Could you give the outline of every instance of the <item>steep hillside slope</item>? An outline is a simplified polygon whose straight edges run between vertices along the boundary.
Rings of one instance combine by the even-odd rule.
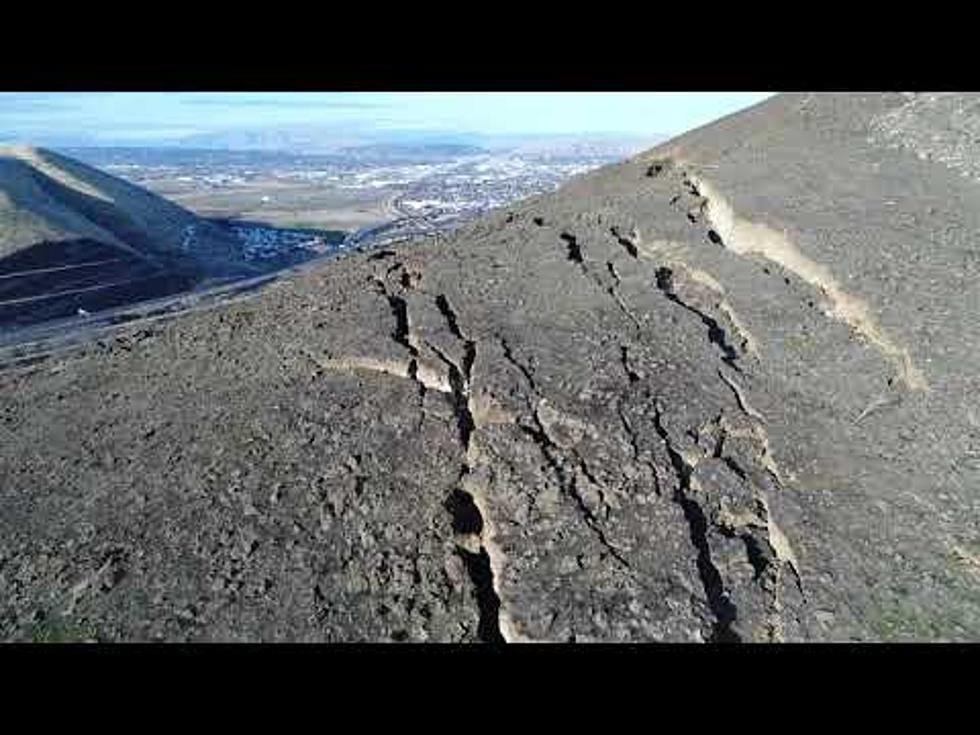
[[[90,311],[136,300],[181,291],[206,278],[245,275],[254,272],[241,259],[239,246],[229,234],[156,195],[51,151],[21,147],[0,148],[0,324],[8,326],[73,314],[81,306]]]
[[[73,355],[0,375],[0,636],[22,640],[54,627],[105,640],[558,640],[730,641],[976,639],[980,634],[980,416],[976,410],[978,334],[980,187],[957,168],[909,148],[940,116],[916,116],[922,98],[899,95],[783,95],[453,233],[331,263],[226,308],[127,330]],[[880,132],[911,117],[917,134],[901,143]],[[971,136],[947,130],[948,145],[974,152]]]

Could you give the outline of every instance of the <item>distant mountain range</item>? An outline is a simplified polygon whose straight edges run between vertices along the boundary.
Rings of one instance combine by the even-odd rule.
[[[585,150],[616,157],[627,157],[665,140],[668,136],[655,134],[639,136],[614,133],[548,134],[498,134],[462,133],[434,130],[341,131],[319,127],[291,126],[277,129],[222,130],[174,138],[131,139],[112,146],[103,138],[82,132],[43,137],[36,141],[48,147],[64,150],[76,148],[163,148],[179,150],[213,150],[288,153],[306,155],[337,155],[372,160],[402,162],[420,159],[454,158],[465,155],[514,150],[529,153],[574,153]],[[0,144],[15,144],[16,140],[0,133]]]
[[[507,150],[517,150],[525,152],[577,152],[588,150],[618,157],[630,156],[668,138],[664,135],[633,136],[611,133],[594,133],[550,135],[489,135],[474,133],[452,133],[437,131],[386,131],[382,133],[338,135],[335,131],[286,129],[262,131],[229,131],[190,136],[174,144],[181,148],[216,148],[228,150],[276,151],[309,154],[330,154],[393,161],[415,158],[448,158]]]

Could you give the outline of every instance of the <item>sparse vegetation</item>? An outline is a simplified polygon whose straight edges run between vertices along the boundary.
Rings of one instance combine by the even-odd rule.
[[[45,619],[33,625],[31,631],[31,643],[89,643],[98,642],[98,635],[96,629],[91,624],[62,619],[56,617]]]

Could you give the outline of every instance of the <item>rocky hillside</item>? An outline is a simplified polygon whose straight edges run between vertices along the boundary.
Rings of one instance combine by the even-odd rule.
[[[957,167],[913,147],[920,138],[977,158],[973,139],[950,128],[922,138],[921,128],[949,118],[908,119],[925,103],[916,95],[784,95],[445,236],[333,262],[262,291],[246,302],[125,329],[72,355],[0,373],[0,637],[16,640],[58,635],[109,640],[710,641],[975,639],[980,633],[980,412],[977,407],[980,188]],[[896,120],[919,137],[882,135]]]

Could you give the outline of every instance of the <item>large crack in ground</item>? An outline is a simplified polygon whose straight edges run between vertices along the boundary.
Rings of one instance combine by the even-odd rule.
[[[715,618],[711,639],[712,642],[740,642],[740,637],[731,629],[737,617],[737,609],[726,592],[720,571],[713,562],[708,540],[708,523],[704,510],[692,495],[691,482],[692,467],[675,446],[662,420],[662,413],[658,404],[654,406],[654,426],[664,445],[673,467],[678,482],[674,499],[680,506],[688,524],[691,540],[697,551],[696,565],[709,606]]]
[[[707,328],[709,341],[720,349],[722,353],[722,360],[735,370],[741,372],[741,368],[736,363],[739,355],[736,349],[728,342],[726,332],[715,319],[700,309],[686,302],[678,296],[674,288],[673,277],[673,271],[669,268],[664,266],[657,269],[655,273],[656,287],[671,301],[696,316]]]
[[[588,506],[579,488],[579,480],[574,465],[571,472],[566,466],[564,457],[535,414],[535,427],[522,426],[522,431],[537,444],[548,465],[559,479],[559,486],[565,495],[573,500],[580,515],[597,540],[618,563],[625,568],[630,568],[630,564],[620,551],[608,540],[595,515]],[[588,476],[580,457],[576,457],[579,470]],[[593,484],[599,485],[592,478]]]
[[[620,279],[614,265],[611,261],[607,262],[607,269],[613,280],[612,285],[607,285],[600,276],[593,272],[586,260],[584,249],[576,236],[568,232],[562,232],[559,237],[566,245],[568,249],[568,260],[579,265],[583,275],[591,281],[614,301],[619,309],[633,325],[637,331],[642,329],[641,323],[635,313],[627,304],[618,290]]]
[[[689,452],[679,448],[664,423],[662,409],[658,400],[655,404],[654,426],[668,453],[677,481],[674,499],[681,507],[688,522],[692,542],[698,551],[697,566],[704,590],[715,619],[711,641],[739,641],[753,634],[743,627],[760,622],[757,605],[742,594],[761,595],[765,612],[761,621],[766,631],[766,641],[781,641],[783,626],[782,575],[785,566],[790,568],[805,605],[806,596],[799,564],[788,539],[776,522],[763,489],[765,485],[778,492],[782,491],[780,475],[770,454],[763,422],[742,408],[748,423],[732,422],[722,409],[712,421],[687,434],[696,442]],[[735,576],[730,578],[713,560],[712,549],[717,543],[724,556],[724,539],[736,539],[742,544],[746,560],[753,571],[752,587],[748,588]],[[738,612],[742,600],[748,605],[748,619]],[[727,478],[717,470],[719,461],[730,474]],[[728,448],[730,441],[740,444],[733,452]],[[740,389],[728,379],[734,391]]]
[[[667,263],[671,268],[681,270],[689,280],[711,292],[715,301],[714,305],[724,316],[730,325],[732,334],[737,337],[740,349],[747,355],[758,357],[758,349],[754,338],[749,332],[732,306],[725,298],[725,291],[719,282],[707,272],[694,267],[679,257],[683,247],[678,243],[656,240],[645,244],[638,229],[634,227],[629,236],[624,236],[616,226],[609,229],[610,234],[626,251],[633,260],[651,259],[659,263]],[[720,321],[706,314],[678,291],[676,279],[672,279],[671,291],[679,302],[696,315],[717,335],[717,330],[721,328]],[[611,260],[607,265],[618,289],[621,283],[621,279]],[[671,200],[672,206],[680,198],[679,194]],[[690,222],[692,215],[688,212]]]
[[[743,257],[758,256],[775,263],[817,289],[826,297],[828,304],[826,312],[829,316],[842,322],[896,366],[899,380],[911,391],[928,390],[924,374],[914,364],[907,348],[896,343],[878,324],[868,303],[845,290],[829,268],[804,254],[786,235],[761,222],[754,222],[738,216],[729,202],[722,197],[712,185],[699,176],[681,170],[680,175],[690,194],[699,200],[698,212],[703,214],[708,226],[707,235],[711,242]],[[699,221],[698,217],[692,218],[692,224]],[[671,162],[667,161],[659,165],[665,166]]]
[[[485,474],[480,451],[474,447],[474,435],[478,429],[477,415],[490,415],[475,404],[472,379],[478,344],[464,333],[457,313],[445,294],[435,295],[431,301],[460,347],[452,350],[412,331],[412,320],[407,300],[379,283],[379,291],[385,295],[395,321],[392,338],[407,349],[412,359],[396,373],[416,381],[423,388],[433,384],[451,399],[463,460],[457,485],[445,502],[455,534],[455,547],[470,577],[479,614],[478,637],[482,641],[499,643],[522,638],[501,602],[499,583],[503,555],[493,542],[483,485]],[[739,611],[721,571],[713,561],[710,538],[717,534],[740,539],[759,586],[769,590],[770,639],[778,640],[780,627],[778,591],[764,585],[780,572],[770,558],[789,563],[801,584],[798,567],[789,544],[772,519],[764,497],[760,497],[759,520],[746,526],[728,525],[712,516],[717,499],[711,493],[705,494],[693,476],[699,459],[687,456],[675,446],[663,424],[661,410],[657,404],[654,424],[678,479],[673,499],[679,505],[697,555],[695,563],[712,617],[709,641],[736,642],[744,638],[737,628]],[[608,518],[607,492],[576,447],[549,434],[549,424],[576,421],[552,409],[540,392],[532,368],[516,356],[513,347],[504,337],[498,337],[504,358],[522,375],[530,390],[527,400],[530,422],[507,418],[534,442],[558,483],[559,491],[572,501],[580,518],[610,559],[626,570],[632,567],[623,551],[610,541],[602,517]],[[670,268],[656,270],[657,287],[674,302],[696,315],[708,329],[709,341],[721,349],[721,359],[738,373],[736,349],[727,341],[726,332],[713,317],[676,296]],[[614,298],[622,280],[612,260],[605,264],[613,285],[590,270],[584,250],[574,235],[563,233],[570,257],[590,280]],[[620,406],[619,415],[638,463],[650,465],[657,496],[663,493],[660,472],[650,456],[641,460],[637,434]],[[748,404],[743,389],[720,369],[719,376],[730,388],[741,412],[761,424],[765,419]],[[743,482],[749,482],[746,472],[723,452],[728,430],[723,427],[713,452]],[[446,367],[438,382],[421,377],[419,368],[425,355],[433,356]],[[630,386],[644,378],[630,363],[628,346],[621,345],[621,362]],[[760,460],[778,486],[780,479],[763,432]],[[760,522],[766,528],[766,538],[757,537]],[[384,372],[394,372],[389,365],[381,365]],[[751,431],[751,438],[758,440],[758,431]]]
[[[462,343],[463,358],[459,363],[430,340],[414,335],[407,299],[396,293],[392,293],[382,279],[375,277],[373,283],[378,293],[387,300],[395,322],[392,338],[409,352],[410,358],[405,360],[382,360],[371,357],[347,357],[324,359],[307,352],[306,356],[318,369],[347,372],[366,370],[412,380],[420,386],[420,415],[425,416],[425,390],[433,389],[450,397],[462,455],[462,465],[456,486],[443,504],[451,516],[456,552],[462,560],[472,583],[479,616],[477,636],[483,642],[500,643],[520,638],[502,608],[497,585],[502,556],[490,540],[491,532],[483,500],[473,484],[474,454],[471,440],[476,427],[471,389],[471,376],[477,353],[476,342],[463,334],[455,311],[444,293],[435,297],[433,303],[446,322],[449,332]],[[430,351],[444,364],[446,371],[443,375],[423,362],[423,353]],[[411,279],[403,279],[402,288],[412,289]],[[482,414],[492,414],[492,407],[484,407]]]
[[[520,424],[520,429],[537,445],[549,468],[555,473],[562,493],[573,501],[584,522],[598,541],[619,565],[627,569],[631,566],[620,549],[610,542],[598,519],[589,507],[579,487],[580,481],[576,468],[599,490],[601,503],[605,494],[601,484],[589,470],[584,460],[578,452],[573,450],[569,458],[558,444],[550,435],[541,416],[541,407],[545,402],[538,392],[527,367],[516,358],[510,346],[504,339],[500,340],[506,357],[520,372],[528,380],[532,395],[538,401],[535,407],[529,398],[528,403],[531,410],[532,425]]]
[[[430,349],[443,361],[447,368],[454,413],[458,430],[460,443],[463,448],[464,454],[468,454],[472,434],[475,428],[475,424],[470,404],[468,375],[442,350],[430,341],[425,341],[426,346]],[[470,342],[467,346],[467,355],[472,355],[471,360],[475,358],[475,348]]]
[[[440,294],[434,298],[434,305],[445,320],[451,334],[462,344],[463,359],[459,364],[432,342],[425,343],[447,366],[463,459],[458,485],[445,504],[452,515],[454,531],[457,535],[457,552],[463,560],[474,588],[479,613],[478,636],[481,641],[492,643],[503,643],[508,641],[502,630],[501,619],[504,614],[497,586],[502,555],[491,545],[488,519],[485,508],[485,501],[476,494],[472,480],[476,458],[473,449],[473,434],[477,427],[474,416],[471,377],[477,354],[476,342],[466,337],[461,329],[457,315],[445,294]],[[509,631],[514,629],[507,617],[505,626]]]
[[[636,259],[639,258],[639,250],[638,246],[639,234],[634,231],[629,237],[622,235],[617,227],[614,226],[610,228],[610,233],[632,258]]]
[[[699,318],[708,329],[709,339],[722,350],[726,362],[737,371],[741,369],[734,363],[740,356],[728,341],[727,332],[716,318],[711,316],[685,298],[677,291],[672,269],[662,265],[655,273],[656,285],[667,297]],[[754,339],[742,323],[734,309],[724,298],[724,289],[712,276],[684,262],[672,260],[671,264],[683,270],[690,279],[714,293],[718,299],[715,305],[726,317],[739,341],[741,350],[748,355],[758,356]],[[663,256],[655,247],[645,245],[638,229],[634,227],[628,235],[624,235],[618,227],[612,226],[608,232],[634,261],[653,255]],[[687,212],[688,219],[692,224],[697,222],[704,205],[702,198],[701,203],[694,212]],[[615,280],[615,287],[620,287],[621,279],[611,260],[606,266]],[[659,176],[664,166],[650,167],[648,176]],[[610,294],[618,298],[611,287]],[[638,324],[631,312],[630,317]],[[695,188],[693,195],[698,195]]]
[[[406,348],[411,356],[408,365],[408,377],[417,383],[419,390],[419,405],[420,411],[424,415],[425,395],[429,383],[437,382],[427,375],[430,371],[425,368],[420,361],[420,353],[412,338],[411,328],[407,303],[404,298],[390,292],[382,279],[376,279],[375,284],[379,291],[387,300],[395,321],[395,328],[392,334],[393,339]]]
[[[489,555],[483,543],[484,523],[482,514],[476,504],[472,495],[461,488],[454,489],[443,505],[451,515],[453,530],[458,539],[456,547],[457,552],[463,561],[474,587],[479,614],[477,635],[481,641],[491,643],[506,643],[499,626],[500,606],[500,599],[494,587],[494,577]]]
[[[677,478],[673,499],[680,508],[697,555],[695,563],[712,618],[709,641],[734,642],[756,638],[760,634],[770,641],[782,640],[781,572],[788,565],[806,602],[799,565],[786,536],[776,523],[761,485],[781,491],[783,480],[769,447],[764,415],[751,406],[743,388],[719,366],[718,376],[732,392],[736,405],[749,421],[747,425],[725,423],[719,414],[716,443],[705,457],[720,463],[731,475],[717,484],[716,465],[708,463],[701,469],[698,452],[688,456],[673,443],[664,426],[658,405],[655,424]],[[683,262],[667,261],[713,295],[717,318],[678,289],[673,268],[664,266],[662,258],[681,247],[659,241],[645,245],[635,227],[628,236],[615,226],[608,231],[631,259],[651,258],[660,261],[654,273],[655,285],[669,300],[695,316],[706,328],[708,341],[719,350],[721,361],[736,374],[747,376],[738,362],[744,355],[759,359],[756,342],[725,298],[722,285],[710,275]],[[537,444],[565,494],[573,499],[585,523],[616,560],[628,568],[628,561],[608,539],[593,505],[586,503],[577,480],[588,478],[590,492],[596,480],[575,451],[566,458],[535,411],[533,425],[521,427]],[[578,265],[583,274],[608,293],[639,330],[640,322],[617,296],[624,280],[612,259],[607,261],[601,275],[592,269],[585,246],[567,230],[560,235],[567,248],[568,260]],[[708,202],[696,184],[685,178],[684,183],[695,204],[687,212],[688,223],[701,226],[708,218]],[[751,572],[751,585],[740,578],[737,570],[726,571],[730,562],[725,539],[737,540]],[[643,374],[630,363],[628,346],[620,345],[620,362],[631,387],[643,379]],[[636,432],[620,406],[620,419],[633,448],[634,460],[642,463]],[[525,376],[534,394],[532,373],[514,354],[510,345],[502,341],[505,357]],[[662,483],[655,463],[648,461],[660,496]],[[724,567],[719,567],[712,555],[714,545],[724,557]],[[712,227],[708,232],[709,240],[721,245],[721,237]],[[733,440],[738,460],[725,446],[729,437]],[[732,515],[729,506],[733,503],[742,509]],[[751,470],[741,465],[742,458],[751,462]],[[741,616],[738,606],[746,606]]]
[[[732,474],[735,482],[753,488],[756,509],[739,516],[714,518],[715,504],[728,502],[724,488],[714,488],[706,494],[693,476],[698,457],[687,458],[674,446],[661,421],[659,406],[655,424],[677,476],[677,488],[673,499],[680,507],[697,554],[696,565],[713,619],[709,640],[717,642],[738,642],[744,639],[734,589],[728,589],[722,572],[712,558],[711,545],[723,538],[737,538],[743,546],[745,557],[753,572],[754,592],[744,591],[737,594],[761,594],[768,612],[765,625],[768,640],[781,640],[782,628],[779,583],[782,563],[790,565],[802,593],[799,566],[786,538],[773,519],[767,501],[735,458],[723,451],[726,435],[724,428],[712,453]],[[684,263],[678,264],[690,278],[720,296],[718,306],[738,336],[741,352],[729,341],[728,332],[716,318],[678,293],[671,268],[661,265],[654,273],[656,287],[671,301],[694,315],[706,327],[708,341],[720,350],[720,359],[739,375],[743,372],[737,362],[743,353],[758,357],[754,341],[723,296],[723,288],[713,277]],[[574,499],[581,516],[603,546],[621,565],[629,567],[628,561],[608,539],[594,511],[586,502],[578,485],[579,473],[598,485],[576,451],[570,460],[564,457],[535,412],[535,425],[521,427],[538,444],[550,468],[554,471],[565,494]],[[741,386],[719,368],[719,377],[732,391],[740,411],[755,422],[751,430],[741,430],[732,436],[746,437],[760,446],[754,457],[767,472],[778,489],[782,480],[771,454],[764,428],[764,417],[750,405]],[[591,270],[583,246],[574,236],[565,231],[561,237],[568,247],[568,258],[616,301],[622,311],[627,311],[617,292],[623,279],[611,259],[605,265],[613,284],[609,286]],[[612,226],[610,233],[633,260],[648,255],[635,228],[628,237]],[[697,199],[697,206],[687,214],[692,225],[706,217],[707,204],[694,184],[689,184],[689,193]],[[621,363],[631,386],[643,378],[629,363],[628,347],[621,345]],[[639,448],[634,430],[620,407],[620,419],[633,447],[634,459],[639,460]],[[514,355],[509,345],[503,344],[506,358],[530,380],[529,370]],[[650,463],[658,496],[661,492],[661,481],[655,464]],[[639,329],[639,320],[630,312],[631,321]],[[753,611],[757,603],[745,601]],[[708,541],[714,535],[720,535],[717,541]],[[754,611],[748,620],[758,620]]]

